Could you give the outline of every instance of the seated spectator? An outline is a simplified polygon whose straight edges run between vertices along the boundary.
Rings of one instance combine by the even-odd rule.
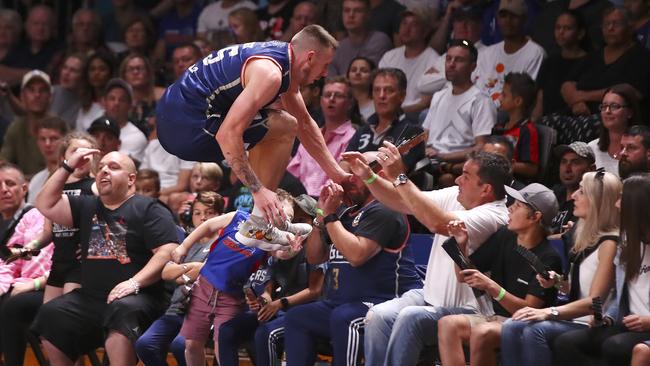
[[[228,45],[226,42],[230,39],[230,32],[228,19],[228,15],[232,12],[240,8],[246,8],[254,10],[258,7],[255,2],[248,0],[219,0],[205,6],[199,15],[197,26],[197,35],[206,38],[216,45],[217,50]]]
[[[424,4],[418,4],[407,6],[409,4],[402,4],[401,1],[391,0],[374,0],[370,2],[370,19],[373,20],[370,25],[373,30],[382,32],[389,37],[389,39],[394,40],[398,32],[400,23],[400,16],[407,8],[417,10],[428,11],[429,9]],[[430,20],[436,19],[435,13],[431,12],[431,16]]]
[[[174,47],[182,43],[191,42],[196,35],[196,29],[198,18],[202,8],[198,2],[193,1],[183,1],[173,2],[171,9],[167,10],[159,19],[157,28],[158,30],[157,41],[152,59],[157,60],[170,60],[171,53]]]
[[[43,289],[50,270],[52,254],[54,248],[49,241],[38,254],[30,258],[20,259],[8,263],[0,258],[0,325],[0,354],[4,354],[4,365],[22,365],[27,341],[25,336],[25,332],[43,300]],[[1,206],[3,217],[10,209],[8,204],[10,200],[15,211],[11,215],[14,219],[14,223],[5,234],[0,245],[6,248],[12,249],[26,244],[38,237],[43,228],[44,216],[30,205],[28,210],[21,209],[16,203],[23,202],[27,189],[27,184],[22,173],[17,167],[6,163],[0,166],[0,180],[2,184],[2,195],[6,198]]]
[[[71,129],[75,127],[77,117],[81,106],[80,102],[81,96],[81,79],[86,57],[78,52],[65,57],[59,71],[59,83],[53,86],[52,91],[52,103],[50,106],[49,112],[63,119],[67,122],[69,128]]]
[[[639,42],[639,44],[647,49],[650,49],[650,5],[648,1],[644,0],[630,0],[622,2],[625,8],[626,8],[630,15],[631,20],[633,21],[636,37]]]
[[[553,187],[553,191],[559,204],[559,211],[551,226],[551,234],[561,234],[574,225],[577,219],[574,214],[574,202],[573,195],[580,187],[580,183],[584,174],[591,171],[595,170],[595,159],[592,149],[583,142],[574,142],[568,145],[559,145],[554,150],[555,156],[560,159],[559,168],[559,177],[560,183]]]
[[[476,312],[478,303],[470,288],[453,281],[439,279],[453,279],[455,275],[454,263],[444,251],[441,244],[448,238],[447,223],[452,220],[462,220],[468,229],[470,253],[474,251],[500,227],[508,222],[504,185],[510,181],[510,165],[506,158],[492,153],[473,152],[465,164],[462,176],[457,179],[458,186],[430,192],[421,192],[404,174],[404,168],[393,145],[380,148],[380,163],[387,175],[386,179],[375,178],[368,166],[360,162],[358,154],[346,153],[345,159],[352,162],[353,171],[356,177],[368,181],[368,187],[382,200],[398,208],[400,212],[413,215],[435,235],[430,255],[423,289],[414,289],[395,299],[372,307],[366,316],[364,343],[365,361],[367,365],[415,365],[423,347],[437,344],[437,320],[445,315]]]
[[[283,33],[279,40],[286,42],[289,42],[294,35],[308,25],[315,24],[317,13],[317,8],[314,2],[310,1],[302,1],[297,3],[293,10],[293,13],[289,21],[289,25]]]
[[[487,95],[474,85],[471,79],[471,75],[475,68],[478,52],[467,40],[453,40],[445,56],[445,76],[452,85],[436,93],[433,98],[422,127],[429,131],[426,152],[427,156],[449,164],[448,177],[441,177],[440,181],[443,186],[452,186],[455,176],[459,175],[467,155],[471,151],[480,150],[487,136],[489,136],[496,122],[496,109]]]
[[[111,6],[107,7],[96,6],[100,13],[104,30],[105,39],[112,51],[117,53],[124,49],[124,36],[123,32],[126,27],[127,22],[135,15],[138,16],[147,16],[146,10],[140,7],[140,3],[133,0],[127,0],[123,1],[111,2]],[[97,2],[95,5],[99,5]]]
[[[594,151],[596,168],[603,168],[607,171],[618,176],[619,172],[618,167],[619,163],[617,160],[622,148],[621,141],[624,132],[630,126],[642,123],[639,106],[639,101],[640,97],[638,91],[628,84],[619,84],[607,89],[603,96],[602,101],[599,107],[601,111],[600,116],[602,123],[600,129],[600,137],[589,142],[589,146]]]
[[[406,92],[406,76],[401,70],[393,68],[377,69],[372,75],[372,96],[375,106],[376,113],[371,117],[367,124],[358,129],[348,144],[347,151],[357,151],[361,152],[376,151],[386,141],[396,144],[423,131],[421,127],[409,121],[401,112],[401,108]],[[403,158],[408,171],[412,169],[418,161],[424,158],[425,146],[424,141],[410,150]]]
[[[492,297],[491,307],[481,309],[478,314],[458,315],[449,315],[440,319],[438,326],[438,346],[442,365],[462,365],[466,362],[463,350],[463,344],[469,346],[471,362],[478,365],[497,364],[501,330],[503,322],[518,310],[525,307],[539,308],[555,304],[558,289],[542,287],[536,279],[536,273],[516,249],[519,245],[533,253],[548,268],[560,272],[562,264],[558,254],[546,239],[547,231],[558,211],[558,204],[552,191],[540,184],[533,183],[518,191],[506,186],[506,192],[516,200],[509,208],[509,225],[497,231],[492,237],[470,256],[470,260],[478,268],[458,271],[458,280],[466,283],[474,289],[484,291],[487,296]],[[454,236],[461,250],[466,250],[467,240],[466,230],[461,221],[450,222],[450,231]]]
[[[92,9],[86,8],[80,8],[73,13],[70,34],[68,38],[68,43],[66,49],[66,53],[80,53],[85,55],[89,55],[101,49],[103,51],[109,51],[104,42],[103,28],[99,14]]]
[[[646,325],[650,319],[650,305],[647,295],[650,284],[647,277],[650,273],[647,269],[650,264],[647,242],[648,215],[647,211],[648,197],[647,193],[650,186],[650,175],[640,174],[626,179],[623,185],[622,194],[617,203],[620,209],[621,238],[625,238],[625,245],[621,245],[615,261],[616,267],[611,276],[615,278],[615,295],[609,306],[606,305],[603,316],[605,327],[597,326],[585,327],[559,335],[553,344],[559,365],[570,365],[604,363],[611,365],[629,365],[632,351],[636,344],[650,339],[650,332]]]
[[[322,78],[310,84],[300,88],[300,93],[307,108],[307,110],[314,121],[321,127],[324,123],[324,119],[320,104],[322,87],[323,87],[323,80]],[[297,149],[297,145],[295,143],[293,149]]]
[[[52,87],[49,76],[41,70],[33,70],[25,74],[21,86],[20,99],[26,115],[16,117],[9,126],[4,136],[4,140],[0,153],[0,158],[17,165],[24,174],[29,178],[45,167],[45,163],[37,147],[35,134],[33,134],[39,121],[45,118],[52,101]]]
[[[325,187],[319,198],[318,207],[324,211],[314,222],[316,234],[309,237],[306,246],[306,256],[310,265],[327,262],[326,285],[322,300],[291,308],[286,315],[285,328],[285,347],[288,365],[310,365],[316,361],[316,340],[324,338],[331,341],[334,365],[357,364],[361,356],[358,352],[365,315],[372,306],[401,295],[405,292],[421,286],[421,282],[416,274],[411,249],[406,243],[410,230],[405,216],[386,207],[374,198],[362,180],[356,177],[345,184],[345,188],[333,183]],[[376,153],[365,153],[366,159],[373,160],[377,158]],[[344,170],[350,171],[350,164],[342,160],[341,165]]]
[[[139,168],[136,177],[136,194],[158,199],[160,195],[161,186],[159,175],[157,171],[149,169],[143,168]]]
[[[407,80],[406,96],[402,105],[402,111],[417,117],[420,112],[429,106],[431,100],[430,95],[423,95],[417,89],[417,79],[427,70],[435,65],[440,55],[427,44],[431,33],[430,15],[420,10],[407,10],[402,13],[397,37],[401,46],[387,51],[381,58],[379,62],[379,68],[398,68],[405,73]]]
[[[188,365],[205,365],[204,348],[212,326],[214,326],[215,354],[219,352],[218,342],[220,326],[243,310],[244,296],[241,286],[251,274],[266,258],[267,252],[255,247],[244,246],[235,237],[241,222],[248,219],[249,213],[234,211],[208,220],[194,230],[172,254],[172,259],[178,264],[201,238],[218,236],[210,252],[191,293],[190,305],[180,330],[180,336],[185,337],[185,359]],[[284,191],[278,191],[280,201],[283,203],[285,215],[293,219],[293,210],[291,196]],[[212,299],[216,295],[216,303]]]
[[[212,191],[216,192],[220,190],[221,184],[223,177],[223,171],[219,165],[215,163],[202,163],[198,162],[193,164],[190,174],[188,190],[184,192],[177,192],[170,195],[167,203],[172,212],[179,214],[186,211],[194,200],[198,192],[205,191]],[[228,200],[224,198],[226,207],[228,205]],[[228,213],[230,210],[226,210]]]
[[[87,196],[68,197],[61,192],[70,173],[67,169],[58,169],[48,181],[37,199],[37,206],[45,216],[60,224],[79,227],[81,243],[82,288],[59,297],[42,306],[33,324],[34,331],[41,336],[49,361],[56,365],[71,365],[83,354],[103,344],[112,363],[135,366],[137,360],[134,347],[135,341],[164,310],[164,283],[159,279],[163,266],[169,260],[171,251],[177,246],[177,235],[171,214],[157,200],[133,194],[136,172],[135,165],[129,157],[118,152],[112,152],[101,158],[96,179],[99,198]],[[79,148],[68,160],[68,166],[74,169],[81,167],[96,150]]]
[[[366,123],[375,112],[375,108],[372,96],[372,73],[376,68],[375,63],[370,59],[363,57],[355,57],[350,64],[346,74],[351,86],[354,99],[355,99],[360,115]]]
[[[586,50],[586,26],[578,11],[571,10],[565,10],[556,18],[554,30],[555,40],[559,47],[559,51],[552,54],[542,62],[537,83],[539,88],[537,105],[533,113],[533,120],[539,120],[543,115],[560,114],[570,114],[569,107],[562,98],[560,91],[562,85],[567,79],[569,72],[584,61],[587,55]]]
[[[91,124],[87,132],[97,141],[100,156],[103,156],[111,152],[120,150],[121,145],[121,141],[120,139],[121,131],[117,123],[112,119],[105,117],[99,117]]]
[[[352,126],[350,119],[352,104],[352,90],[346,78],[341,76],[326,80],[320,100],[321,108],[323,112],[325,123],[321,130],[328,149],[336,161],[346,149],[350,140],[356,131]],[[296,154],[288,164],[287,171],[300,180],[306,188],[309,195],[317,197],[329,179],[316,162],[301,143]]]
[[[626,179],[635,174],[646,173],[650,172],[650,126],[635,125],[629,127],[624,133],[621,139],[621,149],[617,157],[619,161],[618,168],[621,179]]]
[[[593,297],[600,297],[606,301],[614,280],[613,262],[618,242],[619,211],[615,206],[622,188],[621,182],[615,175],[601,171],[586,173],[583,177],[579,189],[574,194],[574,215],[579,218],[573,238],[575,244],[570,250],[570,271],[564,280],[558,282],[555,278],[556,272],[550,272],[551,280],[537,279],[543,287],[549,288],[557,284],[562,292],[569,294],[569,303],[561,306],[539,309],[528,307],[518,310],[511,319],[504,323],[501,336],[501,353],[504,366],[529,364],[553,365],[553,355],[550,349],[558,350],[553,345],[556,338],[561,334],[570,330],[586,328],[591,320]]]
[[[208,255],[210,246],[216,239],[216,235],[208,235],[197,239],[197,243],[188,250],[186,255],[180,263],[168,262],[162,269],[162,279],[173,282],[177,285],[172,295],[170,306],[162,317],[158,318],[136,342],[135,347],[138,357],[145,365],[165,365],[168,349],[173,353],[179,365],[185,365],[185,339],[179,334],[187,309],[190,304],[190,292]],[[222,214],[224,205],[223,198],[215,192],[206,191],[199,194],[192,204],[192,226],[196,228],[203,223],[212,218]]]
[[[18,219],[34,207],[31,205],[26,205],[25,198],[28,192],[28,182],[20,169],[16,166],[10,163],[0,163],[0,183],[2,183],[2,194],[6,199],[0,200],[0,246],[5,247],[8,239],[13,235],[10,229],[16,224]]]
[[[75,123],[76,130],[80,132],[86,132],[94,120],[100,117],[104,114],[103,99],[104,93],[109,80],[113,77],[115,70],[115,65],[113,56],[108,53],[98,52],[88,57],[83,70],[80,89],[80,97],[81,105]]]
[[[491,135],[486,137],[486,140],[481,149],[484,152],[496,154],[501,156],[508,160],[512,166],[514,163],[514,146],[511,141],[511,140],[504,136],[498,135]],[[526,186],[520,181],[510,176],[511,180],[505,184],[517,190],[521,189]],[[506,206],[508,206],[514,202],[513,198],[507,195],[507,202]]]
[[[188,189],[192,167],[195,163],[182,160],[175,156],[170,154],[161,146],[157,136],[157,131],[155,127],[156,118],[153,116],[148,119],[150,133],[148,137],[148,142],[144,152],[142,162],[139,168],[155,170],[160,176],[160,192],[163,202],[167,202],[168,196],[174,193],[186,191]]]
[[[198,61],[202,58],[201,50],[195,44],[191,43],[186,43],[178,46],[173,50],[172,57],[174,80],[178,79],[189,67]]]
[[[60,118],[52,116],[53,117],[46,117],[38,122],[35,129],[36,143],[46,165],[45,169],[41,170],[33,176],[29,183],[29,193],[27,202],[32,204],[35,202],[36,196],[40,191],[45,182],[54,171],[60,167],[60,146],[63,138],[66,134],[68,130],[68,126],[66,122]]]
[[[452,33],[452,39],[461,40],[465,40],[474,45],[479,54],[487,47],[480,42],[481,16],[482,14],[479,8],[475,7],[465,9],[459,8],[453,12]],[[442,89],[446,85],[447,81],[445,73],[445,67],[446,53],[440,56],[434,65],[419,76],[416,82],[418,92],[426,94],[433,94]],[[471,81],[474,82],[478,79],[478,71],[476,67],[472,73]],[[441,23],[436,34],[444,28]],[[449,45],[445,37],[445,48]],[[435,34],[431,42],[434,42]],[[440,50],[444,49],[441,46]]]
[[[344,75],[349,66],[352,59],[358,56],[364,56],[377,63],[385,52],[392,48],[391,40],[383,33],[371,30],[369,24],[370,5],[368,0],[343,0],[343,13],[342,11],[343,22],[347,35],[340,43],[328,68],[328,76]]]
[[[53,71],[53,64],[61,50],[61,45],[55,40],[55,16],[51,7],[43,4],[38,4],[29,8],[28,12],[24,25],[25,34],[26,38],[24,42],[20,42],[5,58],[0,66],[0,80],[4,80],[12,87],[20,85],[24,77],[29,71],[34,69],[43,70],[49,73]]]
[[[306,263],[305,251],[301,250],[296,256],[288,260],[269,259],[267,263],[250,276],[243,288],[250,288],[254,296],[245,296],[250,310],[240,314],[222,325],[219,330],[219,360],[224,365],[235,365],[239,363],[238,347],[247,340],[254,344],[255,364],[260,365],[274,364],[281,361],[284,347],[284,329],[286,312],[292,307],[317,300],[320,296],[324,280],[324,266],[310,266]],[[295,222],[312,223],[316,214],[317,202],[307,194],[294,198]]]
[[[134,93],[130,85],[122,79],[116,78],[109,81],[106,87],[106,91],[104,95],[105,117],[113,120],[119,126],[120,130],[119,138],[121,142],[119,150],[123,153],[128,155],[138,163],[142,161],[145,149],[147,145],[147,139],[144,133],[129,120],[129,116],[134,102]],[[145,68],[141,65],[136,67]]]
[[[598,109],[607,88],[620,83],[628,83],[638,90],[643,97],[642,103],[644,113],[650,110],[645,102],[645,98],[650,92],[650,71],[646,66],[650,61],[650,53],[637,43],[634,37],[633,28],[628,13],[624,8],[612,7],[604,11],[602,21],[602,29],[605,45],[603,49],[589,53],[584,63],[577,67],[568,75],[567,80],[561,87],[561,93],[563,98],[572,111],[572,116],[563,120],[547,122],[561,131],[559,142],[563,142],[565,138],[569,138],[573,141],[589,141],[596,137],[598,121]]]
[[[494,132],[511,138],[515,147],[515,162],[513,166],[513,174],[524,180],[533,179],[539,173],[540,153],[538,134],[537,129],[530,118],[530,114],[534,105],[537,91],[533,80],[526,73],[509,73],[505,78],[503,90],[499,98],[499,110],[508,113],[508,120],[502,125],[497,125]]]
[[[131,104],[128,116],[128,120],[141,130],[148,132],[148,125],[147,120],[155,115],[156,102],[160,99],[166,88],[156,86],[154,81],[155,73],[152,65],[148,58],[144,55],[134,54],[129,54],[122,62],[119,71],[120,78],[130,86],[132,91],[132,97]],[[135,159],[141,161],[142,157],[136,157]]]
[[[544,50],[524,33],[524,27],[528,11],[528,6],[524,0],[500,1],[496,22],[504,40],[488,47],[482,52],[477,66],[478,74],[477,86],[488,94],[498,107],[499,99],[502,92],[507,74],[515,72],[528,74],[532,79],[536,79],[544,56]]]
[[[139,14],[134,14],[127,17],[123,29],[123,37],[126,49],[118,54],[118,59],[122,60],[130,54],[152,55],[156,41],[156,30],[151,20],[147,15]],[[154,62],[159,62],[162,60],[154,60]]]
[[[6,8],[0,10],[0,65],[4,65],[5,61],[19,41],[22,30],[22,20],[19,14],[15,10]]]
[[[252,42],[264,41],[265,39],[264,33],[260,27],[260,23],[257,17],[256,12],[248,8],[243,8],[243,7],[231,12],[228,16],[228,23],[232,33],[233,38],[231,43],[238,44]]]

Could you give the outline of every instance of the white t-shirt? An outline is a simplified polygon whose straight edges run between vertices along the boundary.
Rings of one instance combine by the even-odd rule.
[[[638,276],[628,284],[628,289],[630,309],[630,313],[642,316],[650,316],[650,256],[648,246],[641,242],[641,254],[643,256]]]
[[[612,173],[618,177],[619,175],[618,164],[618,160],[611,157],[607,151],[601,151],[598,146],[599,139],[596,139],[589,142],[588,145],[592,150],[594,154],[596,168],[604,168],[606,172]]]
[[[91,125],[94,120],[104,115],[105,111],[101,104],[93,102],[88,110],[89,111],[83,111],[83,108],[80,108],[77,116],[75,130],[82,132],[86,132]]]
[[[436,233],[433,243],[428,263],[424,287],[424,297],[426,302],[431,305],[441,307],[465,307],[479,309],[477,301],[470,287],[463,283],[458,282],[456,277],[454,263],[441,246],[448,237]],[[451,212],[464,222],[468,232],[468,252],[472,252],[502,226],[508,223],[508,213],[505,204],[505,199],[484,204],[466,211],[457,200],[458,194],[458,186],[443,189],[424,193],[439,207],[446,212]]]
[[[419,76],[416,81],[416,87],[419,92],[425,94],[432,94],[442,89],[448,82],[446,78],[445,61],[446,63],[446,53],[439,57],[432,68],[425,70],[424,74]],[[477,41],[474,45],[480,55],[481,51],[486,47],[481,41]],[[471,73],[471,80],[476,81],[478,77],[477,68]]]
[[[489,98],[475,86],[470,87],[467,91],[458,95],[453,95],[451,84],[434,95],[422,127],[429,130],[428,143],[441,153],[448,153],[462,150],[473,146],[475,137],[490,135],[493,127],[496,122],[496,108]]]
[[[218,1],[207,6],[203,9],[198,18],[197,25],[197,33],[203,33],[213,31],[218,31],[228,29],[229,25],[228,16],[232,11],[245,7],[255,11],[257,8],[256,4],[251,1],[245,0],[243,1],[239,1],[227,8],[223,8],[223,1]]]
[[[375,112],[375,108],[374,103],[371,99],[369,102],[364,105],[359,105],[359,112],[363,119],[367,122],[371,115],[372,116]]]
[[[27,203],[34,204],[36,198],[38,194],[49,177],[50,173],[47,168],[46,168],[36,173],[29,182],[28,191]]]
[[[544,49],[532,40],[529,40],[523,47],[513,54],[507,54],[504,49],[505,42],[503,41],[485,48],[479,55],[477,68],[478,72],[478,78],[476,85],[488,94],[497,106],[499,105],[498,98],[502,92],[505,76],[511,72],[524,72],[529,74],[533,80],[536,80],[542,62],[545,55]]]
[[[119,152],[129,155],[131,158],[141,162],[143,158],[145,149],[147,145],[147,139],[143,132],[130,122],[127,122],[125,126],[121,128],[120,133],[121,146]]]
[[[163,148],[158,139],[150,140],[145,148],[144,155],[140,168],[143,169],[151,169],[157,171],[160,177],[161,189],[171,187],[176,185],[178,180],[178,175],[181,170],[191,170],[194,165],[194,162],[185,161],[175,156],[170,154]]]
[[[379,68],[391,67],[400,69],[406,74],[407,82],[406,97],[401,107],[409,106],[418,102],[422,95],[417,89],[417,79],[427,70],[435,65],[440,57],[438,53],[430,47],[424,48],[426,49],[415,58],[405,58],[405,46],[401,46],[388,51],[384,54],[379,62]]]

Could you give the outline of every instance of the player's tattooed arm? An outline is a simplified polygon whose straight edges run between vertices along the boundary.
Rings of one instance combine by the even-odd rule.
[[[233,170],[242,183],[253,193],[258,192],[262,187],[262,185],[254,172],[251,167],[248,159],[245,152],[241,155],[232,157],[229,162]]]

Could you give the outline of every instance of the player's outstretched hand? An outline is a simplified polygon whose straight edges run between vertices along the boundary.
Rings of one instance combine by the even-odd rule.
[[[264,219],[268,222],[278,226],[285,222],[287,218],[284,212],[283,207],[278,198],[276,193],[264,187],[253,194],[254,205],[258,207],[264,215]]]
[[[371,176],[372,173],[367,160],[362,153],[355,151],[350,151],[342,154],[342,159],[349,163],[350,169],[353,174],[358,177],[362,179],[366,179]]]

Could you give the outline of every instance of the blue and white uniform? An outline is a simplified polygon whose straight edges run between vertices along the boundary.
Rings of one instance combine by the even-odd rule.
[[[214,52],[192,66],[175,82],[169,86],[157,105],[156,120],[159,141],[168,152],[188,161],[204,161],[219,162],[223,160],[223,155],[214,137],[235,100],[244,89],[245,66],[252,59],[267,59],[273,61],[282,72],[281,85],[274,100],[281,94],[287,91],[290,83],[291,48],[289,43],[274,41],[249,43],[230,46]],[[265,110],[261,110],[244,133],[244,143],[249,150],[263,138],[267,130],[266,124],[267,114]]]

